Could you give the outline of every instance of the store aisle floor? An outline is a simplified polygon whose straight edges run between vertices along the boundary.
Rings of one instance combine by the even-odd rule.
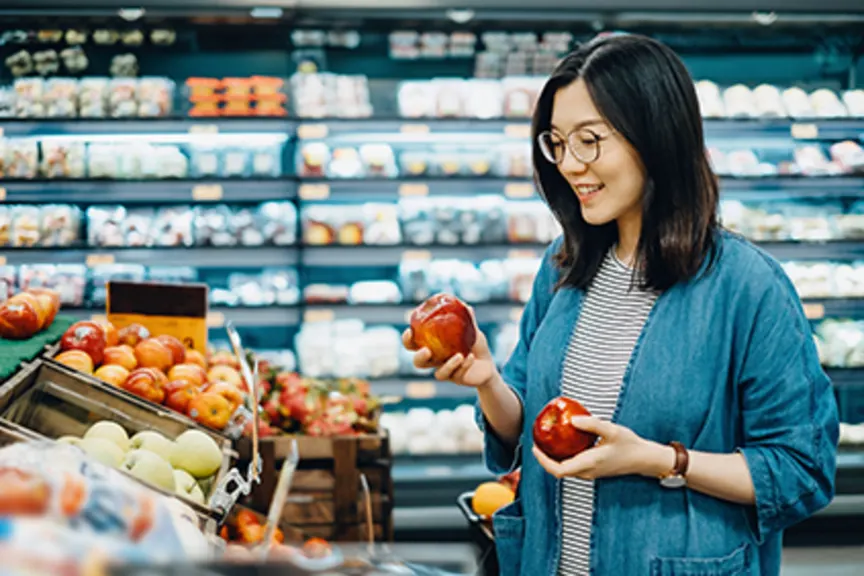
[[[818,548],[784,548],[782,576],[861,576],[864,572],[864,547]]]

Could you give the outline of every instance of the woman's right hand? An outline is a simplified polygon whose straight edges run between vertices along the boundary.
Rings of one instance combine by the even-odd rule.
[[[440,366],[433,365],[430,361],[432,354],[428,348],[419,348],[414,344],[412,331],[409,327],[402,335],[403,346],[407,349],[415,352],[413,361],[415,366],[420,369],[435,368],[434,377],[439,380],[452,382],[458,385],[476,388],[481,388],[490,382],[497,376],[498,372],[485,335],[477,328],[475,319],[476,341],[471,351],[467,357],[457,354]]]

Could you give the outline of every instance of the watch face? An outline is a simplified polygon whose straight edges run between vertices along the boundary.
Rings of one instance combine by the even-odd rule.
[[[668,476],[670,477],[663,478],[660,482],[663,487],[668,488],[681,488],[686,486],[686,479],[681,476]]]

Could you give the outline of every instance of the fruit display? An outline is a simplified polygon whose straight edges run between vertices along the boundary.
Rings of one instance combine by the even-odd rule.
[[[442,365],[455,355],[460,353],[464,359],[469,355],[476,341],[477,335],[473,317],[467,306],[457,298],[448,294],[437,294],[426,301],[414,310],[410,319],[410,326],[414,345],[419,348],[427,348],[431,353],[430,362],[435,365]]]
[[[117,423],[105,420],[97,422],[88,428],[83,437],[64,436],[57,441],[80,448],[91,458],[107,466],[123,471],[168,493],[177,495],[201,505],[206,505],[207,487],[220,469],[223,458],[221,449],[211,437],[201,431],[188,430],[172,441],[156,431],[147,430],[139,432],[130,438],[125,429]]]
[[[209,360],[197,351],[189,349],[175,337],[168,335],[153,335],[141,324],[131,324],[118,330],[107,319],[99,322],[82,321],[72,325],[60,339],[60,353],[53,359],[66,366],[95,377],[107,383],[151,402],[165,406],[215,430],[224,430],[235,413],[246,402],[247,387],[239,372],[239,364],[234,356],[225,352],[213,353]]]
[[[533,428],[533,437],[535,445],[546,455],[559,462],[571,458],[594,445],[597,440],[597,436],[579,429],[571,424],[573,418],[591,416],[590,412],[576,400],[564,397],[558,397],[548,402],[536,417]]]
[[[60,296],[56,291],[46,288],[34,288],[18,293],[7,299],[0,304],[0,338],[12,340],[21,340],[28,339],[51,326],[60,308]]]

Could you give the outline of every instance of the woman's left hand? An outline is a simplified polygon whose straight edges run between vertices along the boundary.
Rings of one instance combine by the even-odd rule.
[[[572,425],[582,430],[593,433],[600,437],[596,445],[565,461],[557,462],[548,457],[534,445],[533,452],[538,461],[545,470],[557,478],[574,477],[591,480],[601,478],[636,474],[645,475],[652,475],[659,469],[671,469],[674,464],[674,451],[668,450],[669,468],[663,468],[662,461],[666,457],[660,445],[641,438],[630,429],[620,425],[590,417],[573,418]]]

